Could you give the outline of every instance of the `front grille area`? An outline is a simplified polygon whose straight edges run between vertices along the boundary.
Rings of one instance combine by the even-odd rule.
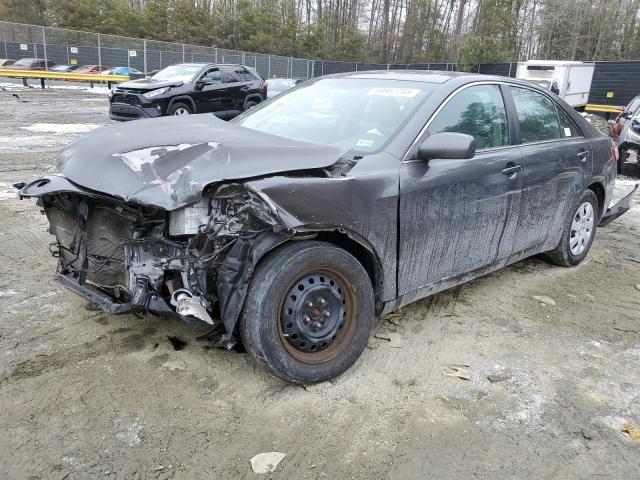
[[[135,95],[131,95],[124,93],[115,93],[112,98],[112,103],[119,103],[131,105],[136,105],[140,104],[139,98]]]
[[[105,288],[111,288],[118,286],[129,288],[129,277],[124,265],[125,255],[124,244],[130,241],[133,235],[134,220],[118,213],[111,207],[107,205],[93,204],[90,209],[86,227],[86,234],[88,265],[87,279],[98,286]],[[52,231],[61,247],[59,255],[76,269],[83,267],[76,260],[81,234],[78,217],[72,210],[51,205],[45,209]]]

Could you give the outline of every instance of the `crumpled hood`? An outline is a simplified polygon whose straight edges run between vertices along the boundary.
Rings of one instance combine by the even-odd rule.
[[[152,90],[161,88],[166,87],[175,87],[180,86],[185,82],[178,80],[158,80],[151,78],[144,78],[142,79],[134,80],[118,84],[116,88],[125,89],[141,89]]]
[[[58,159],[58,169],[69,180],[82,187],[114,196],[127,201],[173,210],[198,201],[204,188],[211,183],[227,180],[234,180],[290,171],[328,167],[334,164],[344,152],[334,147],[295,141],[245,128],[219,119],[211,114],[197,115],[140,120],[97,129],[77,139],[62,150]]]

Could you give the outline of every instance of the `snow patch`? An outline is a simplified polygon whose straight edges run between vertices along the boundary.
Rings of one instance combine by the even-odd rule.
[[[10,200],[18,198],[17,191],[16,189],[7,183],[3,182],[0,182],[0,201],[5,200]]]
[[[86,133],[104,125],[94,124],[72,124],[74,123],[66,124],[42,123],[38,123],[25,127],[19,127],[22,129],[34,132],[45,133],[58,133],[77,134]]]

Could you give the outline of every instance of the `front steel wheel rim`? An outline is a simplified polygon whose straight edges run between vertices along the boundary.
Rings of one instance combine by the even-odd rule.
[[[186,108],[180,107],[176,109],[174,113],[174,116],[183,115],[189,115],[189,111]]]
[[[353,340],[357,331],[357,322],[358,298],[355,288],[345,275],[333,267],[325,265],[308,269],[299,274],[295,280],[289,284],[280,303],[277,322],[278,334],[283,345],[289,354],[298,361],[309,364],[318,364],[328,362],[340,354]]]
[[[579,206],[579,207],[575,213],[572,221],[569,241],[570,251],[574,256],[579,256],[585,251],[592,237],[595,222],[594,209],[590,202],[585,202]]]

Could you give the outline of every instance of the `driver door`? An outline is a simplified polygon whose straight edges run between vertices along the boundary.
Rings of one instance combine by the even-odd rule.
[[[219,111],[224,109],[224,102],[226,95],[226,89],[222,84],[221,75],[218,68],[213,68],[205,72],[196,83],[196,87],[194,95],[194,100],[196,104],[196,108],[198,113],[214,112]]]
[[[441,132],[456,132],[472,135],[476,141],[477,152],[474,158],[463,160],[446,160],[434,159],[427,162],[410,158],[402,164],[400,183],[398,290],[400,295],[479,269],[507,257],[512,253],[515,227],[517,223],[523,179],[523,164],[520,149],[512,145],[513,131],[508,122],[502,88],[497,83],[467,86],[447,99],[439,111],[431,118],[428,128],[418,145],[429,135]]]

